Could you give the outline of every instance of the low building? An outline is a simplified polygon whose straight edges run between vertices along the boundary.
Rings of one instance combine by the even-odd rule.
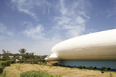
[[[15,57],[11,55],[10,54],[9,58],[12,59]],[[20,59],[22,59],[22,56],[18,55],[20,56],[14,56],[17,57]],[[0,55],[0,59],[3,59],[3,55]]]

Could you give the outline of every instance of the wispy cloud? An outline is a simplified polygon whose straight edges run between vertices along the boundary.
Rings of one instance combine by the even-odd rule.
[[[13,35],[13,32],[8,30],[6,26],[2,23],[0,23],[0,33],[5,34],[11,36]]]
[[[59,6],[58,4],[60,14],[59,15],[59,16],[54,17],[56,24],[57,22],[56,26],[53,27],[56,28],[56,29],[64,31],[65,36],[68,36],[68,38],[77,36],[81,34],[85,29],[85,24],[88,19],[90,19],[90,18],[86,13],[88,12],[85,10],[89,8],[86,7],[87,3],[86,2],[82,0],[77,0],[68,2],[71,4],[66,4],[66,0],[59,0]]]
[[[46,9],[49,14],[49,9],[51,8],[55,10],[56,8],[56,10],[59,14],[55,16],[54,17],[54,23],[56,24],[54,24],[57,29],[53,30],[55,31],[60,29],[63,33],[64,31],[64,35],[69,37],[74,37],[80,35],[85,29],[85,24],[88,19],[90,19],[90,18],[87,14],[87,9],[89,8],[87,8],[89,5],[89,3],[84,0],[72,0],[74,1],[66,0],[58,0],[60,1],[56,3],[56,5],[53,4],[46,0],[33,0],[35,1],[31,0],[12,0],[12,2],[19,12],[22,12],[31,16],[35,19],[38,20],[39,18],[36,13],[39,13],[34,11],[37,10],[39,10],[41,12],[42,10],[43,14],[47,12],[44,11],[46,11]],[[69,1],[68,3],[67,5],[67,1]],[[36,10],[35,8],[36,6]],[[43,27],[44,29],[44,26]]]
[[[114,0],[110,0],[109,5],[111,3],[112,6],[107,8],[106,12],[107,14],[106,18],[107,17],[109,17],[116,16],[116,1]]]
[[[48,25],[45,24],[45,25],[40,22],[42,21],[40,21],[36,23],[30,22],[28,21],[21,24],[27,27],[27,28],[23,30],[23,34],[24,34],[28,37],[34,39],[33,41],[38,41],[32,45],[34,46],[28,46],[28,50],[31,51],[35,51],[35,53],[46,54],[44,53],[48,54],[53,46],[59,42],[64,40],[68,38],[72,38],[73,37],[78,36],[83,32],[85,31],[85,26],[86,22],[91,18],[87,15],[87,7],[88,5],[85,0],[58,0],[54,2],[53,1],[45,0],[12,0],[12,1],[14,8],[15,9],[22,13],[24,13],[31,16],[32,17],[37,20],[39,20],[39,16],[40,11],[43,15],[46,13],[50,13],[51,20],[47,21],[49,19],[47,18],[45,19],[45,23],[50,21],[50,24]],[[25,45],[30,44],[28,42],[24,41],[26,43],[23,45],[27,46]],[[19,43],[20,48],[22,46],[22,42],[21,44]],[[50,27],[46,29],[46,27]],[[53,24],[51,23],[52,21],[53,23]],[[35,8],[36,6],[36,10]],[[53,15],[51,15],[52,13]],[[29,40],[31,40],[30,38]],[[68,1],[70,2],[67,2]],[[50,26],[51,25],[53,26]],[[41,52],[38,52],[39,51]]]
[[[30,0],[26,1],[28,0],[12,0],[12,2],[14,6],[14,8],[15,8],[20,12],[30,15],[34,18],[37,19],[36,15],[35,14],[32,9],[33,9],[33,5]]]
[[[18,11],[29,15],[33,17],[34,19],[38,20],[38,17],[35,11],[40,10],[42,10],[42,14],[43,12],[44,14],[46,9],[48,13],[49,11],[50,6],[49,2],[46,1],[48,0],[12,0],[11,3],[13,4],[13,8],[17,9]],[[38,9],[37,10],[37,8],[38,8]]]
[[[35,26],[26,26],[28,27],[24,32],[26,35],[34,39],[43,39],[44,37],[43,29],[44,31],[44,29],[42,25],[40,24],[34,27]]]

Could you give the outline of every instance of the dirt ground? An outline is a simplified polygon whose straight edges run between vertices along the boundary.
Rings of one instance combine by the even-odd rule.
[[[4,70],[6,71],[6,75],[8,75],[5,77],[20,77],[20,73],[27,71],[36,70],[40,70],[48,72],[50,74],[55,75],[59,75],[63,77],[116,77],[116,72],[107,72],[101,73],[101,71],[97,70],[91,70],[85,69],[71,68],[66,67],[54,66],[41,65],[33,64],[11,64],[11,65],[7,67],[6,66]],[[2,75],[0,75],[0,77],[2,77]]]

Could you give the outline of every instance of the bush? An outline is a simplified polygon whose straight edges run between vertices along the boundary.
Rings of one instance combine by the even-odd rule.
[[[10,65],[11,64],[15,63],[15,60],[8,60],[10,61]]]
[[[79,69],[83,69],[83,66],[78,66]]]
[[[61,76],[55,75],[50,75],[46,72],[42,71],[26,71],[28,72],[24,72],[20,74],[20,77],[59,77]]]
[[[0,67],[0,74],[3,72],[4,68],[1,64]]]
[[[109,71],[112,69],[109,67],[106,69]]]
[[[15,60],[5,60],[7,61],[0,62],[0,73],[2,73],[4,68],[4,67],[9,66],[10,66],[11,63],[15,63]]]
[[[93,66],[89,66],[89,70],[92,70],[93,68]]]
[[[4,66],[10,66],[10,61],[4,61],[3,63],[2,61],[2,66],[6,67]]]
[[[84,69],[87,67],[83,66]]]
[[[34,64],[38,64],[38,61],[34,61],[33,60]]]
[[[5,61],[3,62],[1,62],[1,64],[3,67],[7,66],[7,62]]]
[[[97,67],[94,67],[94,69],[97,69]]]
[[[18,62],[23,63],[24,63],[24,60],[21,60]]]
[[[102,70],[107,71],[107,67],[102,67]]]
[[[15,60],[8,60],[1,62],[1,64],[3,67],[10,66],[10,64],[15,63]]]
[[[11,62],[9,61],[4,61],[6,62],[6,66],[10,66]]]

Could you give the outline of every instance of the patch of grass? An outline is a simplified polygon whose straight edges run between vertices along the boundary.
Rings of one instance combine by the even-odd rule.
[[[26,71],[28,72],[24,72],[20,74],[20,77],[60,77],[62,76],[54,75],[50,75],[46,72],[42,71]]]
[[[20,66],[18,66],[20,65],[16,66],[16,69],[20,70]]]
[[[27,64],[23,63],[19,64],[21,63],[17,63],[15,64],[11,64],[11,65],[7,67],[7,65],[4,70],[5,72],[6,70],[6,77],[20,77],[20,74],[27,71],[33,71],[31,70],[38,71],[44,71],[51,75],[58,75],[59,76],[60,75],[62,77],[116,77],[116,70],[115,72],[109,71],[105,71],[104,74],[103,73],[102,75],[100,70],[96,70],[82,69],[77,68],[75,69],[76,68],[71,68],[71,69],[68,67],[54,66],[53,65],[51,69],[50,66],[45,65],[41,65],[41,66],[37,64]],[[3,77],[1,74],[0,77]]]
[[[110,72],[110,77],[112,77],[112,74]]]

